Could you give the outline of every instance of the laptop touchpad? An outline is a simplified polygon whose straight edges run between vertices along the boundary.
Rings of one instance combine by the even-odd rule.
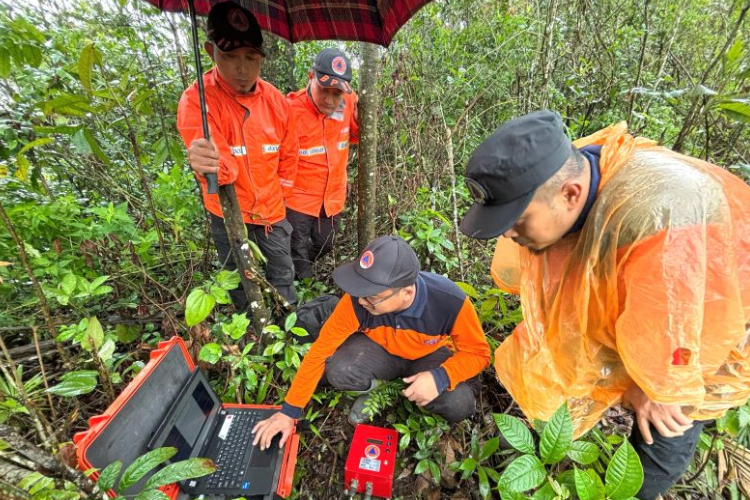
[[[261,451],[260,447],[255,447],[252,452],[250,463],[250,468],[266,468],[270,467],[279,450],[278,445],[280,439],[280,435],[278,435],[273,438],[269,448]]]

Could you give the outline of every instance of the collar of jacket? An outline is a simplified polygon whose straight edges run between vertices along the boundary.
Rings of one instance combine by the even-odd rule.
[[[211,76],[216,87],[229,96],[241,103],[247,100],[251,100],[261,94],[261,83],[260,76],[258,79],[253,90],[247,93],[240,93],[233,89],[223,78],[215,66],[211,71]]]
[[[310,110],[316,114],[320,119],[324,119],[329,116],[321,112],[315,104],[312,97],[309,83],[304,90],[304,94],[305,94],[304,98],[305,106]]]
[[[396,314],[403,316],[418,318],[423,315],[428,299],[428,290],[420,272],[417,278],[415,299],[408,308]]]

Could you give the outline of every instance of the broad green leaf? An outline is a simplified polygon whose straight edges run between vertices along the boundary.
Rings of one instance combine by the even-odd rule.
[[[216,302],[215,298],[211,295],[206,293],[202,288],[196,288],[189,295],[186,302],[186,309],[185,318],[188,326],[193,326],[205,320],[211,312]]]
[[[147,489],[140,492],[135,498],[135,500],[170,500],[168,496],[160,490],[156,489]]]
[[[750,105],[742,102],[724,102],[717,105],[718,108],[731,118],[742,123],[750,123]]]
[[[496,452],[499,447],[499,438],[495,437],[490,439],[483,445],[480,457],[480,461],[484,461]]]
[[[227,304],[231,303],[231,298],[228,292],[222,288],[214,285],[210,285],[210,293],[218,304]]]
[[[571,448],[567,453],[568,457],[574,461],[584,465],[588,465],[599,459],[599,449],[595,444],[583,441],[576,441],[572,443]]]
[[[527,498],[523,493],[517,492],[509,490],[502,482],[498,487],[498,491],[502,500],[526,500]]]
[[[177,449],[172,447],[165,447],[153,450],[137,458],[124,472],[119,484],[118,491],[123,493],[136,483],[150,471],[166,460],[172,457],[177,453]]]
[[[75,116],[83,116],[87,113],[94,113],[95,109],[90,106],[88,97],[64,93],[62,93],[55,97],[42,103],[41,106],[44,113],[48,115],[54,112]]]
[[[583,471],[576,467],[574,470],[574,475],[576,490],[578,496],[580,500],[604,500],[605,491],[601,479],[594,469],[590,469]]]
[[[551,484],[548,482],[536,491],[532,497],[532,500],[553,500],[558,496]]]
[[[145,489],[156,488],[187,479],[201,477],[212,473],[216,470],[216,466],[211,460],[203,458],[193,458],[168,465],[156,473],[146,482]]]
[[[216,281],[217,285],[225,290],[231,290],[235,289],[239,286],[240,282],[240,277],[237,271],[232,271],[222,270],[216,277]]]
[[[17,167],[14,176],[19,180],[23,182],[27,182],[30,167],[30,163],[26,156],[20,154],[16,156],[16,165]]]
[[[31,498],[33,500],[80,500],[81,496],[79,492],[54,489],[44,489],[46,490],[41,490],[33,494]]]
[[[114,484],[121,471],[122,465],[122,461],[115,461],[102,470],[97,481],[98,487],[103,491],[108,491],[114,487]]]
[[[137,325],[129,325],[119,324],[115,326],[115,333],[119,341],[124,344],[130,343],[134,341],[139,338],[140,334],[140,327]]]
[[[503,414],[492,414],[495,422],[506,441],[517,450],[524,453],[533,454],[535,453],[533,436],[528,428],[518,419],[509,415]]]
[[[605,478],[605,489],[607,497],[613,500],[624,500],[633,497],[641,488],[643,481],[643,469],[640,460],[631,444],[627,441],[625,441],[616,451],[607,467]]]
[[[68,273],[62,278],[60,285],[61,290],[67,295],[72,295],[76,288],[77,281],[77,277],[72,273]]]
[[[230,336],[232,339],[237,340],[244,336],[250,323],[250,321],[245,313],[240,314],[233,314],[232,321],[228,324],[222,324],[222,332],[226,335]]]
[[[572,443],[573,433],[573,429],[571,417],[566,404],[563,404],[554,414],[545,427],[542,433],[540,443],[540,454],[545,464],[555,464],[564,458]]]
[[[300,337],[304,337],[309,336],[309,334],[304,328],[298,327],[295,326],[290,329],[290,332],[296,336]]]
[[[421,474],[427,470],[428,470],[429,464],[429,460],[427,459],[421,459],[417,464],[414,470],[414,474],[417,475]]]
[[[295,326],[297,320],[297,316],[296,312],[293,312],[289,314],[285,320],[285,324],[284,329],[287,332],[291,330],[291,328]]]
[[[63,376],[60,384],[49,388],[48,392],[64,397],[72,397],[89,393],[95,389],[97,384],[97,371],[78,371],[69,373]]]
[[[34,126],[33,129],[35,132],[45,134],[58,134],[71,135],[77,132],[83,128],[83,125],[61,125],[57,126]]]
[[[221,359],[222,351],[221,347],[215,343],[210,343],[203,346],[200,351],[199,356],[199,360],[207,362],[211,364],[215,364]]]
[[[105,275],[106,276],[100,276],[94,279],[91,283],[89,287],[91,291],[92,291],[98,288],[105,282],[109,279],[109,276]]]
[[[546,471],[544,466],[536,456],[532,455],[522,455],[511,462],[501,476],[501,482],[508,490],[516,492],[523,492],[539,486],[544,480],[546,476]]]
[[[4,79],[9,77],[11,72],[11,60],[9,52],[3,48],[0,48],[0,78],[4,78]]]
[[[743,56],[743,44],[742,39],[735,40],[735,42],[726,53],[724,57],[726,67],[730,67],[733,66],[735,62],[739,61]]]
[[[84,137],[89,146],[94,154],[100,161],[106,165],[110,166],[110,160],[100,146],[90,129],[84,127],[83,131]]]
[[[272,356],[278,353],[282,350],[283,350],[284,346],[285,345],[283,341],[279,341],[266,347],[264,351],[263,356]]]
[[[101,324],[96,316],[89,317],[89,319],[86,331],[81,339],[81,347],[90,352],[101,347],[104,341],[104,333]]]
[[[441,480],[441,474],[440,469],[436,463],[434,461],[430,460],[428,463],[429,468],[431,476],[435,483],[439,484]]]
[[[488,478],[486,473],[482,467],[477,470],[479,490],[481,497],[486,500],[490,498],[490,494],[491,490]]]
[[[456,285],[468,296],[475,300],[479,299],[480,295],[475,288],[471,285],[467,283],[461,282],[456,282]]]
[[[22,154],[33,148],[45,145],[56,141],[52,138],[40,138],[28,143],[23,147],[19,151],[17,154]]]
[[[101,360],[106,362],[111,359],[114,354],[116,346],[114,341],[111,339],[107,339],[102,346],[98,351],[98,355]]]
[[[95,57],[95,48],[93,43],[90,43],[82,49],[78,61],[78,74],[82,85],[87,92],[91,93],[91,75]]]

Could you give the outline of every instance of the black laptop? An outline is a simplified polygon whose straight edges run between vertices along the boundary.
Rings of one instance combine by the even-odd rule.
[[[263,498],[272,498],[272,490],[280,473],[282,457],[278,444],[281,435],[276,436],[268,449],[262,451],[252,445],[253,436],[251,432],[256,423],[269,417],[278,410],[259,408],[222,408],[221,402],[200,369],[196,368],[148,445],[149,450],[170,445],[179,451],[168,463],[172,463],[194,457],[209,458],[217,464],[217,471],[201,478],[180,482],[180,488],[191,496]]]

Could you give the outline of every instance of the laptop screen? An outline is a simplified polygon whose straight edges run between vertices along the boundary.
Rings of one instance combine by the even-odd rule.
[[[157,433],[151,447],[171,446],[176,448],[178,452],[169,462],[174,462],[191,458],[199,437],[220,404],[213,391],[209,386],[205,377],[200,370],[196,369],[186,387],[186,391],[177,401],[175,412],[164,422],[169,428]],[[164,437],[163,431],[168,431]]]

